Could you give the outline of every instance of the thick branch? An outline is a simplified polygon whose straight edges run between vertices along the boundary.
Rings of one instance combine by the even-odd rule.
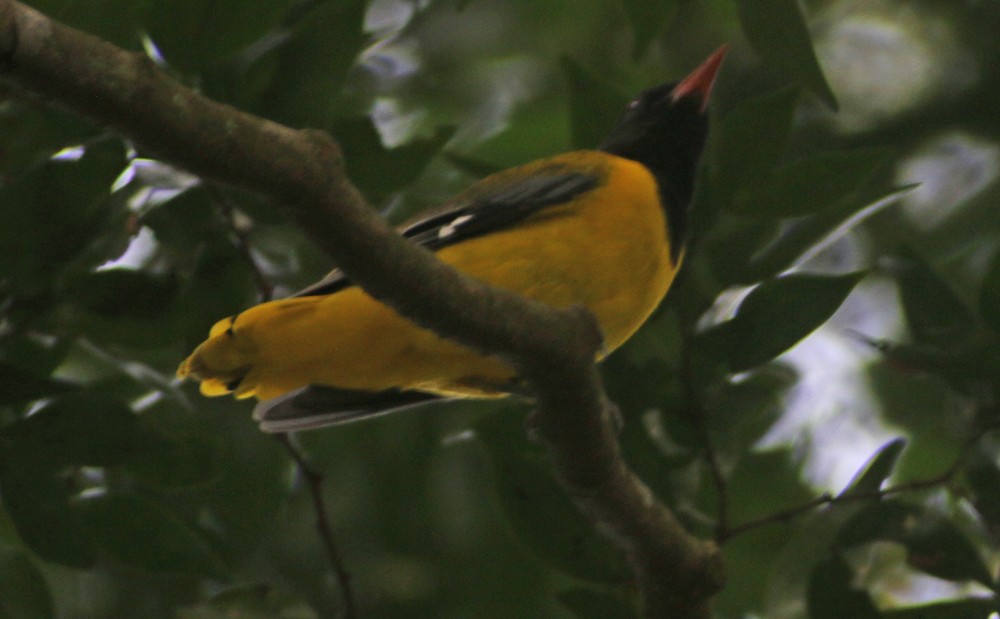
[[[0,77],[122,133],[156,155],[201,176],[266,193],[285,206],[293,218],[362,288],[416,322],[482,351],[500,355],[517,367],[539,396],[539,428],[549,447],[562,482],[593,521],[625,550],[635,568],[650,617],[708,617],[707,600],[722,585],[716,547],[687,535],[673,516],[624,465],[609,418],[609,407],[592,361],[599,342],[591,317],[581,310],[557,311],[470,279],[435,260],[431,254],[402,240],[377,216],[346,177],[339,147],[324,133],[291,129],[209,100],[170,79],[142,55],[125,51],[52,21],[19,2],[0,0]]]

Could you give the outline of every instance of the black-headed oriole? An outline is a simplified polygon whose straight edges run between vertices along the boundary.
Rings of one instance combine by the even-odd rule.
[[[603,356],[619,347],[644,323],[665,295],[681,263],[696,169],[708,130],[706,105],[726,48],[719,49],[683,80],[648,89],[631,102],[599,150],[573,151],[506,170],[481,179],[432,214],[403,227],[400,234],[436,252],[438,258],[470,276],[557,307],[583,305],[595,315],[604,336]],[[337,270],[318,283],[286,299],[264,303],[214,324],[207,339],[179,366],[178,377],[201,380],[200,392],[210,397],[234,392],[237,398],[257,397],[261,402],[254,413],[265,431],[303,430],[360,418],[440,398],[505,396],[516,378],[513,370],[498,358],[482,355],[410,322],[365,293]]]

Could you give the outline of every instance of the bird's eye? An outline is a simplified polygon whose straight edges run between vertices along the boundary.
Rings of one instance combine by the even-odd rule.
[[[627,106],[629,110],[635,110],[639,108],[642,102],[641,99],[636,99],[632,101]]]

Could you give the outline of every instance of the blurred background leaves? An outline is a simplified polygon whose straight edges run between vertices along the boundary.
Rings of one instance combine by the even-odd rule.
[[[28,4],[73,26],[146,54],[175,77],[219,100],[285,123],[329,130],[343,143],[350,173],[376,206],[395,223],[444,200],[487,172],[569,149],[595,146],[632,93],[685,74],[720,43],[732,44],[713,102],[713,128],[695,203],[693,245],[668,301],[637,336],[603,365],[609,390],[623,413],[623,453],[649,485],[699,535],[723,538],[730,583],[714,606],[718,617],[986,617],[996,611],[1000,485],[997,394],[1000,383],[1000,146],[999,3],[994,1],[776,0],[537,1],[425,0],[128,1],[34,0]],[[205,399],[172,378],[175,366],[216,320],[260,300],[263,280],[280,296],[309,283],[332,266],[273,205],[239,191],[211,186],[149,158],[110,133],[0,84],[0,490],[0,617],[330,617],[343,607],[315,533],[309,499],[281,447],[255,429],[245,402]],[[527,440],[522,420],[531,406],[513,401],[448,404],[297,437],[324,480],[333,523],[365,617],[637,617],[622,559],[582,521],[552,478],[543,452]],[[843,503],[777,518],[826,494]],[[912,491],[871,498],[898,483]]]

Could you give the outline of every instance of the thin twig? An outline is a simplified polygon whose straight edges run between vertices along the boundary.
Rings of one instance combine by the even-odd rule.
[[[224,221],[230,233],[235,247],[246,264],[250,268],[255,287],[260,297],[260,302],[270,301],[273,297],[273,287],[266,277],[252,254],[247,233],[237,224],[235,216],[235,208],[230,199],[221,191],[210,184],[206,184],[207,190]]]
[[[685,410],[695,430],[702,445],[702,454],[708,466],[713,485],[716,491],[716,518],[714,538],[718,541],[725,539],[729,528],[728,480],[724,472],[708,428],[707,419],[707,412],[701,405],[700,400],[694,386],[693,363],[692,356],[694,348],[691,342],[691,334],[686,332],[683,336],[680,378],[685,396],[686,406]]]
[[[915,480],[878,490],[863,492],[853,492],[837,495],[825,493],[806,503],[743,523],[737,526],[729,528],[719,540],[720,543],[760,527],[789,521],[800,515],[826,505],[834,506],[872,500],[879,500],[893,495],[925,489],[945,484],[951,480],[958,471],[959,465],[964,458],[959,458],[951,467],[941,474],[933,477]]]
[[[316,519],[315,525],[334,573],[342,594],[344,619],[357,619],[358,615],[351,578],[338,548],[322,496],[324,478],[322,473],[314,469],[286,434],[274,434],[276,439],[286,450],[294,461],[300,473],[307,483]]]
[[[794,507],[767,515],[763,517],[745,522],[737,526],[719,532],[718,543],[723,543],[735,537],[755,529],[772,524],[784,523],[824,505],[843,502],[829,493],[825,493],[812,500]],[[854,500],[859,495],[847,495]]]
[[[287,434],[276,434],[275,437],[285,449],[296,464],[298,471],[306,481],[311,497],[316,520],[316,527],[339,586],[344,603],[343,611],[345,619],[355,619],[357,614],[350,574],[347,570],[339,551],[322,497],[323,475],[311,467],[305,457],[291,441]],[[268,302],[273,296],[273,288],[263,273],[252,254],[248,237],[235,220],[234,207],[231,201],[220,191],[216,188],[209,186],[208,191],[232,236],[234,245],[251,271],[261,302]]]
[[[728,480],[723,470],[705,421],[705,412],[699,405],[692,415],[693,423],[703,447],[703,454],[709,469],[713,484],[716,490],[716,511],[715,540],[725,539],[725,535],[729,528]]]
[[[832,506],[878,500],[891,496],[935,487],[948,484],[958,473],[972,452],[972,448],[981,438],[994,429],[993,427],[983,427],[966,441],[960,454],[947,469],[937,475],[901,483],[881,489],[862,492],[847,492],[837,495],[825,493],[805,503],[752,520],[722,531],[718,540],[720,544],[737,536],[767,525],[787,522],[803,514],[824,506]]]

